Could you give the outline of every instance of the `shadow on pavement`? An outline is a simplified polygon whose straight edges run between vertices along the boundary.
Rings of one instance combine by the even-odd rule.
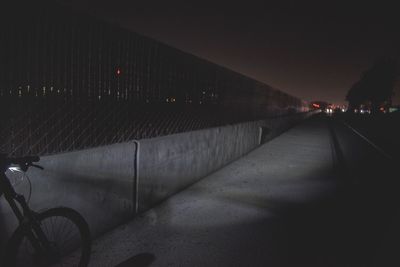
[[[145,267],[150,266],[151,263],[155,260],[155,256],[153,254],[149,253],[140,253],[126,260],[115,266],[116,267]]]

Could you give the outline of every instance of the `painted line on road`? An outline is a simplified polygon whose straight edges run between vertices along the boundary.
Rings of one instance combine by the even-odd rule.
[[[373,142],[363,135],[358,131],[348,124],[347,122],[343,121],[341,122],[354,132],[365,141],[374,148],[385,157],[390,160],[393,160],[393,157],[391,156],[382,149],[375,144]]]

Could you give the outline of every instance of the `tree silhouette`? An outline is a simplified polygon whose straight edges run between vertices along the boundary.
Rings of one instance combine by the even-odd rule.
[[[390,102],[392,97],[394,94],[394,86],[396,81],[397,75],[397,63],[395,60],[387,59],[381,59],[376,61],[372,67],[364,73],[362,79],[365,83],[365,88],[368,99],[371,103],[371,108],[373,113],[377,113],[381,104],[385,102]]]
[[[346,96],[346,99],[349,103],[348,111],[349,111],[353,112],[354,110],[359,108],[367,99],[367,97],[364,90],[363,89],[364,87],[361,80],[359,80],[350,88]]]
[[[349,109],[352,110],[358,107],[362,104],[368,102],[371,104],[371,109],[372,113],[378,113],[380,105],[386,102],[390,104],[392,96],[394,95],[394,88],[398,74],[398,68],[397,63],[395,60],[387,58],[382,58],[375,61],[372,67],[364,72],[361,77],[349,90],[346,99],[349,103]]]

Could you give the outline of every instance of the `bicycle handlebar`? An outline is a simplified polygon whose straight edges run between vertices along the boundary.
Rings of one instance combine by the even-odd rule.
[[[8,158],[10,163],[13,164],[23,165],[28,164],[32,164],[33,162],[37,162],[41,159],[40,158],[39,156],[24,156],[26,157],[12,158]]]
[[[35,156],[16,157],[14,158],[4,157],[6,158],[1,159],[1,165],[5,166],[7,169],[11,164],[15,164],[20,166],[21,170],[22,170],[25,172],[31,166],[36,167],[40,169],[44,169],[44,168],[38,165],[33,164],[33,162],[38,162],[40,159],[40,157],[35,155]]]

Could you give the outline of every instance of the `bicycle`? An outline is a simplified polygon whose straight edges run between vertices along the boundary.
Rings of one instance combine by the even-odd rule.
[[[3,192],[5,198],[18,220],[19,225],[12,235],[8,242],[5,250],[3,263],[1,266],[13,267],[28,266],[73,266],[86,267],[90,261],[91,241],[89,226],[83,217],[76,211],[70,208],[64,207],[53,208],[40,212],[36,212],[30,209],[28,203],[23,195],[17,193],[7,176],[6,173],[13,165],[17,165],[24,174],[29,167],[44,168],[33,163],[41,159],[37,156],[33,156],[14,158],[2,157],[0,154],[0,197]]]

